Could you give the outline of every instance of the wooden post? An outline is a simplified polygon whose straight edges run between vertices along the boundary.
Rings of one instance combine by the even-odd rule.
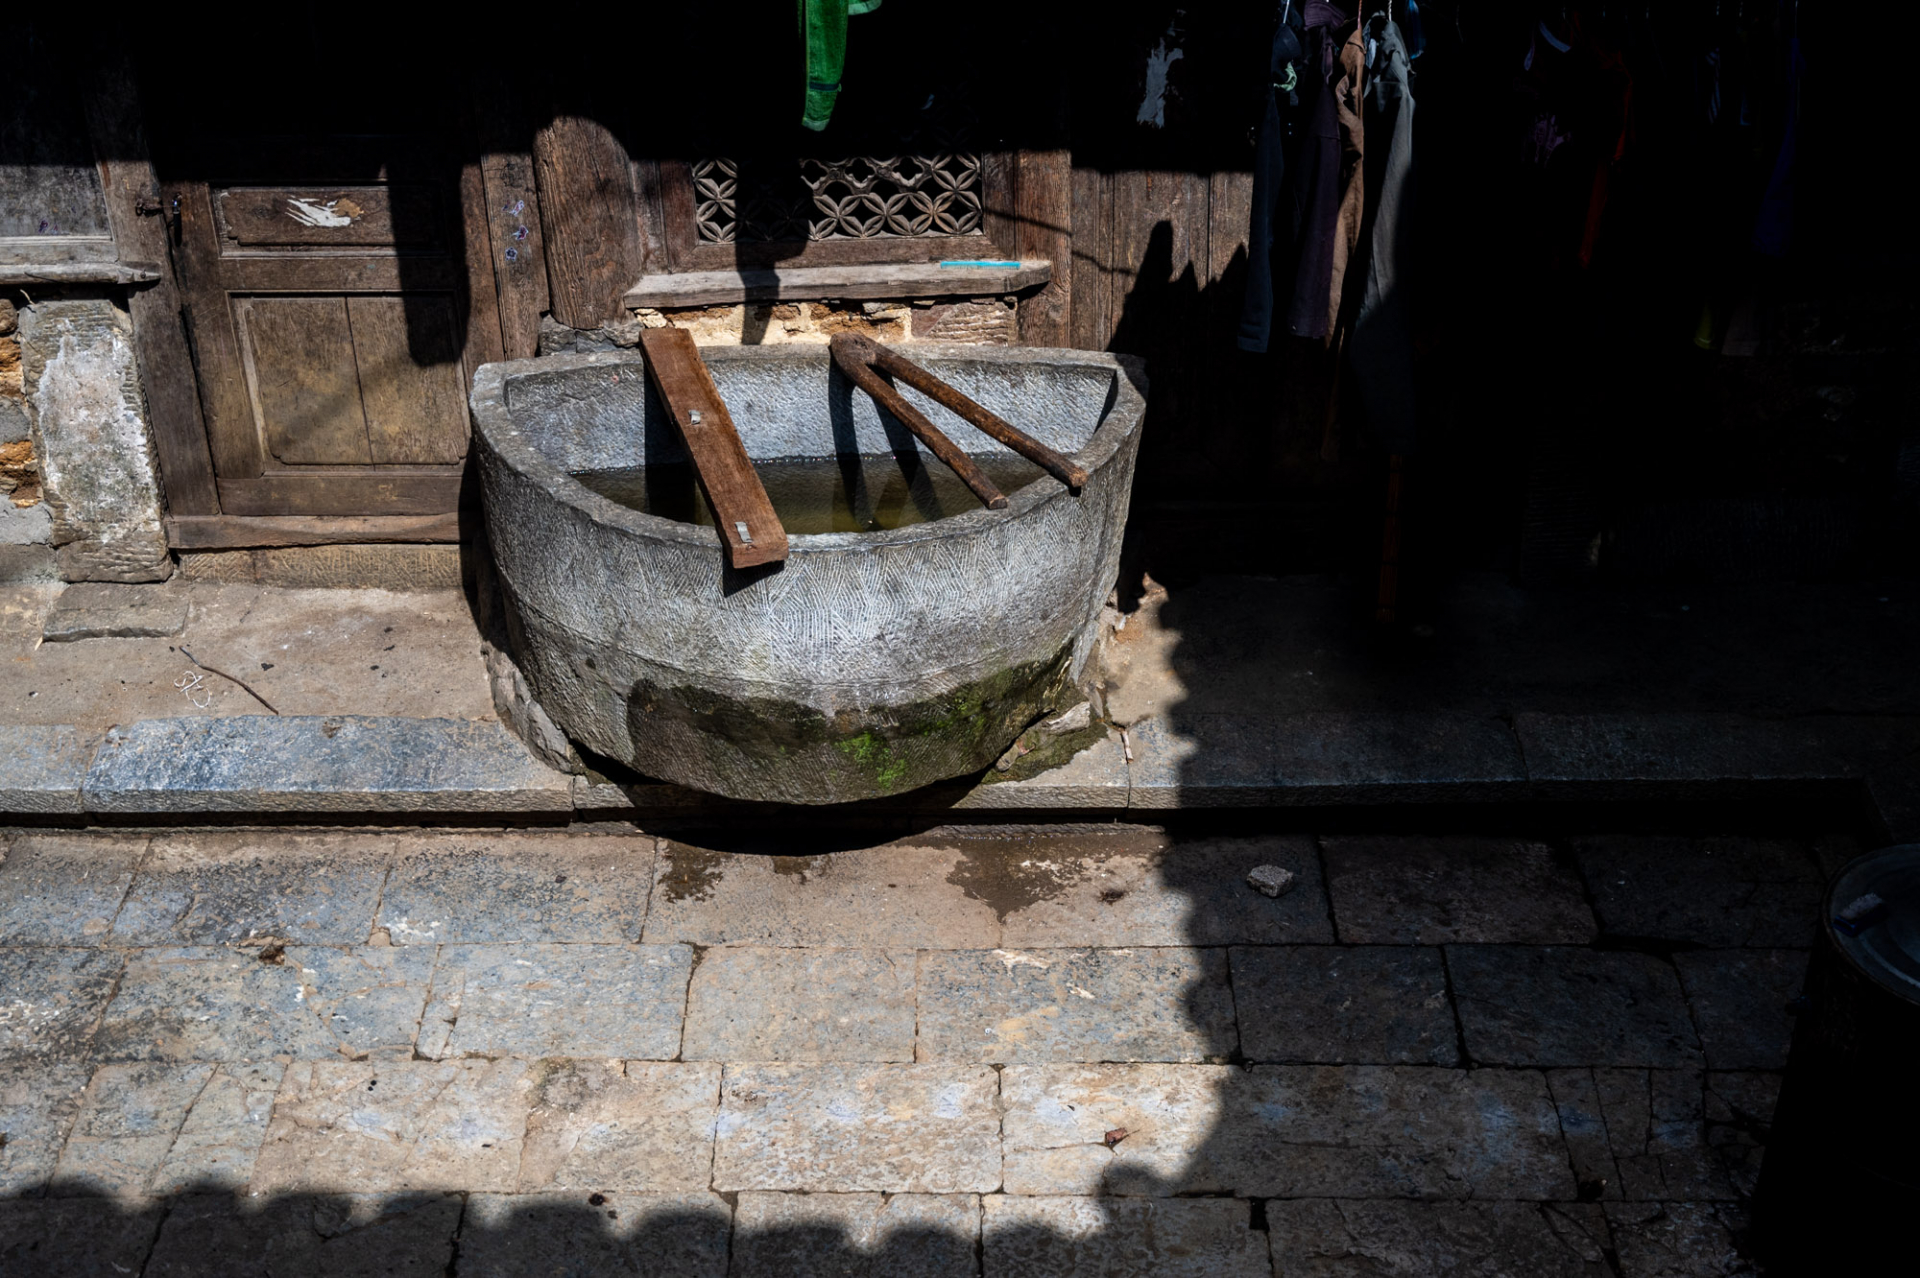
[[[83,98],[92,142],[99,164],[110,222],[121,261],[156,265],[160,278],[151,285],[131,288],[128,293],[136,360],[145,392],[168,511],[176,515],[212,515],[220,512],[215,476],[170,256],[169,227],[175,224],[171,209],[163,203],[149,157],[131,61],[120,39],[106,36],[89,49],[83,76]]]
[[[538,202],[522,104],[507,76],[474,76],[474,103],[479,136],[491,264],[498,292],[499,322],[506,359],[520,359],[536,355],[540,315],[549,308],[548,280]]]
[[[1019,259],[1046,257],[1052,264],[1052,280],[1037,293],[1022,300],[1019,309],[1020,340],[1023,344],[1061,347],[1073,345],[1072,302],[1073,270],[1073,186],[1072,155],[1068,140],[1069,105],[1064,81],[1054,88],[1041,108],[1045,113],[1044,148],[1019,150],[1016,161],[1013,248]]]
[[[544,234],[550,306],[554,319],[572,328],[593,329],[620,315],[623,296],[642,274],[638,214],[630,162],[623,146],[606,126],[582,116],[562,115],[534,134],[533,146],[534,170]]]

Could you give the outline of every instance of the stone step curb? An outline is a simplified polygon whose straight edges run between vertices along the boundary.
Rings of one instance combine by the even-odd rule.
[[[1829,717],[1766,721],[1730,715],[1517,715],[1513,721],[1441,714],[1311,714],[1288,716],[1192,716],[1139,723],[1033,778],[940,786],[835,811],[884,817],[1025,812],[1098,815],[1256,808],[1518,802],[1864,797],[1891,838],[1920,837],[1920,720]],[[0,816],[48,819],[266,815],[321,820],[379,815],[519,815],[541,819],[728,818],[771,809],[658,783],[627,785],[549,770],[497,722],[344,716],[245,716],[145,720],[92,737],[71,726],[0,725]]]
[[[377,815],[570,814],[572,778],[542,766],[497,722],[364,716],[261,716],[159,718],[111,728],[101,737],[91,737],[70,726],[0,725],[0,816],[176,817],[204,813],[324,818]]]

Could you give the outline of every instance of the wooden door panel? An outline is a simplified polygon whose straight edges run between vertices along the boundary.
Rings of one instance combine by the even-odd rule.
[[[215,217],[224,250],[288,248],[404,248],[417,251],[445,249],[447,213],[440,193],[428,184],[413,183],[390,186],[228,187],[214,192]]]
[[[451,298],[423,294],[409,299],[390,296],[360,296],[347,299],[370,458],[376,464],[458,464],[466,452],[468,429],[461,352],[457,344]]]
[[[416,516],[455,510],[471,431],[465,393],[474,368],[499,355],[500,337],[488,228],[477,165],[392,137],[341,138],[334,154],[307,137],[278,145],[263,137],[182,156],[180,163],[197,176],[169,184],[166,195],[181,195],[180,262],[223,514],[240,516]]]
[[[256,423],[270,459],[283,465],[365,465],[373,462],[356,370],[356,357],[345,298],[263,297],[238,301],[243,356],[248,363]]]

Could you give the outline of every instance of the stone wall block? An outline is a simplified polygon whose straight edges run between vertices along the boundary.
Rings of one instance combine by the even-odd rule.
[[[44,301],[22,311],[20,324],[24,391],[62,576],[69,581],[147,582],[166,579],[173,572],[164,530],[158,466],[137,375],[128,314],[103,298]]]

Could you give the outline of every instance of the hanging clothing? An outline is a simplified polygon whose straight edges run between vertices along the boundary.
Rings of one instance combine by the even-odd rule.
[[[1269,84],[1254,157],[1252,205],[1249,218],[1248,279],[1237,340],[1240,350],[1262,353],[1268,349],[1277,290],[1285,296],[1291,288],[1293,225],[1285,204],[1291,117],[1299,102],[1300,64],[1305,55],[1301,6],[1288,2],[1277,21],[1270,55]],[[1286,238],[1281,252],[1275,253],[1277,239]]]
[[[1368,28],[1371,56],[1366,81],[1367,203],[1370,215],[1365,236],[1367,263],[1365,283],[1348,347],[1356,383],[1371,429],[1384,452],[1403,455],[1414,452],[1415,430],[1412,285],[1414,175],[1411,58],[1398,26],[1383,13],[1374,16]]]
[[[1780,145],[1761,204],[1752,239],[1754,249],[1763,255],[1777,257],[1785,255],[1791,238],[1799,113],[1800,87],[1805,65],[1798,37],[1789,41],[1786,113]]]
[[[1364,121],[1363,106],[1366,53],[1366,38],[1357,22],[1343,41],[1339,56],[1339,76],[1334,85],[1334,98],[1340,138],[1340,199],[1336,218],[1327,303],[1326,335],[1330,344],[1351,308],[1346,305],[1347,269],[1358,245],[1365,211]]]
[[[845,61],[847,20],[849,16],[866,14],[880,7],[882,0],[797,0],[805,54],[806,84],[801,125],[816,132],[828,126],[841,85]]]
[[[1307,117],[1295,167],[1295,248],[1297,265],[1287,312],[1287,332],[1297,336],[1323,338],[1329,334],[1329,298],[1332,279],[1334,247],[1344,186],[1341,168],[1341,130],[1335,90],[1340,40],[1336,32],[1350,21],[1346,12],[1325,0],[1305,0],[1302,11],[1308,38],[1300,79]]]
[[[1523,175],[1514,225],[1530,243],[1529,255],[1542,267],[1590,266],[1599,241],[1608,200],[1612,167],[1625,155],[1630,130],[1631,82],[1619,55],[1586,38],[1574,14],[1562,39],[1542,21],[1530,35],[1514,82],[1517,111],[1517,153]]]

